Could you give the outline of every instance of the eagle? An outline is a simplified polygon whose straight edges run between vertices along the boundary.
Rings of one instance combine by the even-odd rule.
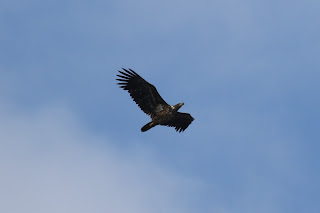
[[[122,71],[118,70],[120,74],[116,75],[120,78],[116,79],[119,86],[125,90],[127,90],[132,98],[141,109],[145,113],[150,116],[152,120],[141,128],[141,131],[144,132],[158,125],[174,127],[176,131],[180,133],[186,129],[191,123],[195,119],[188,113],[182,113],[177,111],[185,104],[183,103],[179,103],[172,106],[166,103],[163,99],[159,94],[156,88],[145,80],[139,75],[131,69],[127,70],[127,69],[122,68]]]

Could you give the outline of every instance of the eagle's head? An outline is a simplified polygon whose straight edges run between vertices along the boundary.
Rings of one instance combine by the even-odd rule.
[[[174,111],[178,111],[184,104],[185,103],[181,103],[177,104],[173,106],[172,107]]]

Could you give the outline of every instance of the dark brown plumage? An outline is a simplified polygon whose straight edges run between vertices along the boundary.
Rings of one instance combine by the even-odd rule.
[[[194,119],[190,114],[177,112],[180,107],[185,104],[181,103],[171,106],[165,102],[159,94],[154,86],[145,80],[135,72],[131,69],[127,70],[122,67],[123,71],[119,71],[121,75],[116,75],[121,78],[116,79],[121,88],[128,91],[130,95],[140,108],[144,112],[151,117],[152,121],[142,127],[141,131],[144,132],[157,125],[162,125],[172,127],[174,127],[176,131],[180,132],[185,130],[191,123]]]

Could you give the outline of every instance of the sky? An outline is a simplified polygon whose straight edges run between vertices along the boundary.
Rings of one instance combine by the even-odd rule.
[[[1,0],[0,8],[0,212],[20,213],[83,212],[191,213],[200,212],[230,213],[305,212],[320,212],[319,122],[320,118],[320,59],[320,2],[313,0],[295,2],[283,0],[244,0],[156,1],[134,0],[85,1]],[[179,134],[172,128],[160,126],[143,133],[139,130],[150,120],[131,99],[128,93],[116,86],[117,69],[131,68],[156,87],[168,104],[186,103],[179,111],[190,113],[195,119],[185,132]]]

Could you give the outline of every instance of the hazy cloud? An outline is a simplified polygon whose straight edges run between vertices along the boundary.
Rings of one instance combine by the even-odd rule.
[[[0,184],[1,191],[0,202],[0,212],[20,212],[110,212],[188,212],[190,197],[187,193],[197,189],[197,183],[185,178],[154,163],[151,157],[143,153],[148,151],[122,152],[113,148],[109,140],[97,137],[86,131],[66,109],[59,107],[54,107],[28,115],[2,106],[0,110],[1,119],[0,124],[0,167],[1,171]]]

